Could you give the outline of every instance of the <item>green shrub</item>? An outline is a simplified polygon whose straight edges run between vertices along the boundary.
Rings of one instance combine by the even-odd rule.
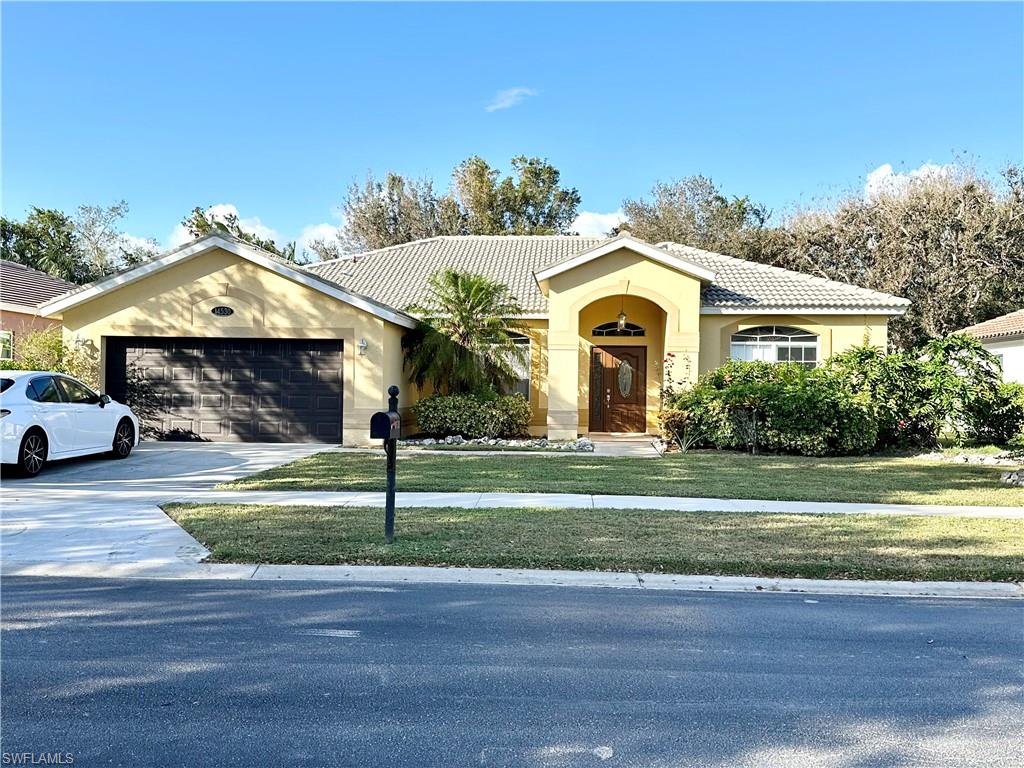
[[[859,346],[830,358],[826,366],[840,384],[852,394],[866,398],[878,421],[878,447],[908,447],[934,444],[943,425],[942,411],[931,397],[931,390],[922,359],[912,354],[886,354],[877,347]]]
[[[98,386],[98,356],[85,345],[68,345],[64,342],[62,329],[57,325],[47,328],[16,335],[13,348],[13,360],[0,361],[0,369],[9,370],[44,370],[67,374],[76,378],[93,387]]]
[[[851,395],[827,370],[819,369],[809,371],[797,365],[733,362],[705,375],[694,388],[676,397],[661,419],[666,436],[681,443],[679,437],[685,429],[689,445],[706,445],[726,449],[745,449],[809,455],[841,455],[865,453],[873,448],[877,439],[877,422],[865,398]]]
[[[412,408],[419,430],[425,433],[438,436],[461,435],[466,438],[489,437],[518,437],[526,434],[531,415],[530,406],[521,394],[499,396],[492,393],[457,395],[432,395],[418,401]]]
[[[967,417],[968,429],[967,433],[969,438],[978,442],[1002,444],[1024,444],[1024,385],[1007,381],[999,386],[994,397],[990,400],[975,400]]]

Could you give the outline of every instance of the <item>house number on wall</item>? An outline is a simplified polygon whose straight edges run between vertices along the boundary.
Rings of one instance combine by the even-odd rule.
[[[230,307],[221,305],[213,307],[211,311],[213,315],[221,317],[226,317],[232,315],[235,311]]]

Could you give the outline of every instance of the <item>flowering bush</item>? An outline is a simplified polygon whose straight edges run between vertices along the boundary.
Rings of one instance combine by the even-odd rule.
[[[502,438],[519,437],[527,434],[531,413],[530,405],[521,394],[499,396],[489,392],[475,394],[453,395],[432,395],[418,401],[411,407],[420,431],[435,436],[461,435],[467,438],[487,437]]]

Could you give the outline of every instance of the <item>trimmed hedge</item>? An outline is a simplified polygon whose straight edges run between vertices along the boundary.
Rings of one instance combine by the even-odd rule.
[[[506,438],[519,437],[528,434],[528,426],[531,416],[531,408],[521,394],[502,396],[486,394],[431,395],[416,402],[411,408],[420,431],[435,436],[461,435],[467,438]]]

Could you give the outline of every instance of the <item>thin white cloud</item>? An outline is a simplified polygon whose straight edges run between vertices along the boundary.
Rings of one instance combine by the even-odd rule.
[[[159,251],[161,246],[153,239],[127,234],[121,234],[119,246],[125,250],[130,252],[139,249],[154,251]]]
[[[205,212],[208,216],[212,216],[215,220],[224,221],[231,215],[238,217],[238,223],[244,230],[256,235],[262,239],[267,239],[279,241],[280,235],[277,231],[263,223],[259,217],[242,218],[236,206],[229,203],[220,203],[209,207]],[[168,237],[168,248],[174,248],[190,241],[194,238],[183,224],[178,224]]]
[[[570,230],[584,236],[597,237],[606,235],[614,228],[623,222],[625,218],[624,212],[620,209],[609,213],[602,213],[586,211],[581,212],[572,223]]]
[[[339,225],[325,222],[317,224],[311,225],[304,228],[297,239],[299,249],[311,250],[311,244],[315,241],[324,241],[329,242],[334,240],[338,234]]]
[[[952,166],[926,163],[917,168],[907,172],[895,172],[891,164],[886,163],[867,174],[864,190],[865,197],[870,199],[886,195],[899,195],[904,193],[915,181],[932,178],[944,178],[949,176],[953,170]]]
[[[520,86],[498,91],[492,100],[484,109],[488,112],[492,112],[513,107],[518,105],[524,101],[524,99],[538,95],[538,91],[532,88]]]

